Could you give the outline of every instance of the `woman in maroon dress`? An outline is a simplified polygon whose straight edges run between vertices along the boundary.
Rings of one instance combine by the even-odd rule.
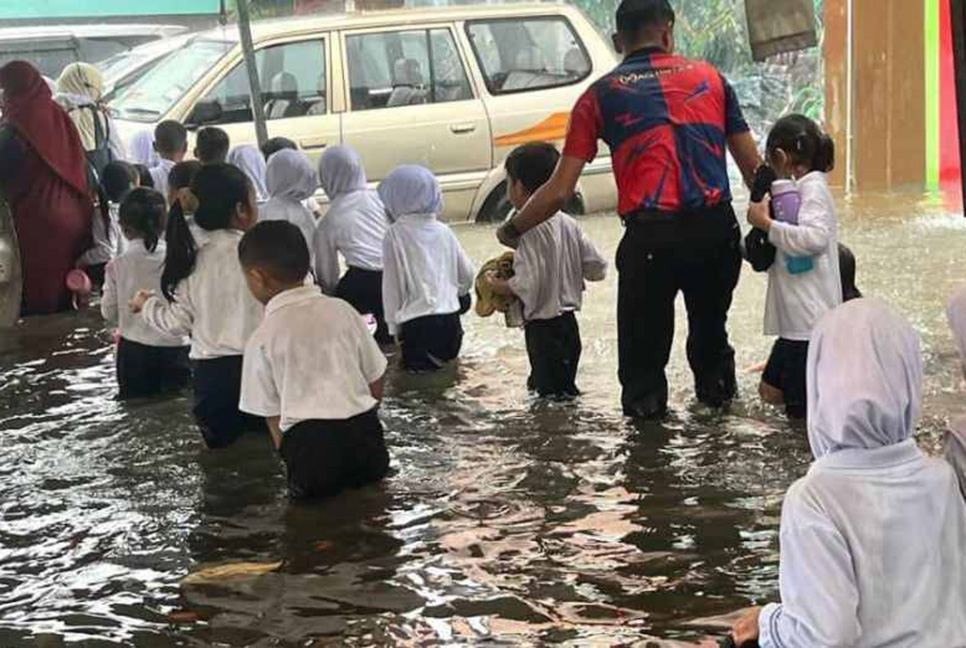
[[[32,315],[53,313],[71,308],[71,296],[66,287],[66,276],[83,252],[90,247],[92,207],[87,181],[86,158],[76,129],[67,113],[54,102],[49,88],[38,71],[26,61],[14,61],[0,68],[0,88],[2,92],[2,117],[0,121],[0,190],[12,210],[20,247],[24,282],[22,315]]]

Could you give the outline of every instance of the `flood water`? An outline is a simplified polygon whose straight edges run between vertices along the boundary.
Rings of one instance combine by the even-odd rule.
[[[635,424],[621,417],[616,373],[615,276],[591,287],[580,319],[585,347],[579,383],[585,394],[573,404],[536,403],[526,392],[527,361],[521,333],[504,329],[500,321],[467,316],[464,356],[452,371],[428,378],[391,373],[383,414],[395,472],[383,485],[312,505],[290,504],[285,497],[283,473],[266,437],[254,436],[225,451],[207,452],[191,422],[188,400],[123,404],[115,403],[111,340],[96,313],[36,320],[0,338],[0,646],[135,646],[614,645],[678,646],[714,631],[715,617],[777,596],[777,533],[783,493],[811,461],[804,433],[755,399],[757,375],[741,373],[742,397],[726,415],[707,411],[694,402],[683,346],[685,323],[681,319],[670,374],[674,415],[664,424]],[[939,199],[889,195],[841,203],[842,239],[857,252],[861,290],[892,302],[923,334],[927,377],[927,413],[919,441],[934,450],[941,430],[962,400],[955,352],[942,307],[955,287],[966,281],[966,221],[950,214]],[[765,360],[771,343],[761,335],[765,279],[745,270],[732,313],[731,330],[740,368]],[[457,232],[476,263],[499,252],[492,229],[467,225]],[[583,226],[611,259],[622,231],[614,216],[587,218]],[[262,573],[183,582],[187,576],[213,566],[257,562]]]

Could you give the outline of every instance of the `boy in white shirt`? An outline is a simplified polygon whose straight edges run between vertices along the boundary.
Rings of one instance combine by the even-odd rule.
[[[606,278],[607,262],[583,233],[576,220],[562,211],[521,236],[514,258],[514,278],[505,281],[490,274],[487,279],[496,294],[517,296],[524,304],[526,344],[532,370],[527,386],[542,397],[571,397],[579,394],[575,381],[582,348],[579,329],[575,313],[581,309],[585,281],[601,281]],[[536,143],[518,147],[506,160],[509,199],[516,209],[521,209],[535,192],[550,179],[561,156],[552,144]]]
[[[381,480],[388,473],[389,457],[378,412],[387,362],[362,317],[347,302],[324,296],[316,285],[304,285],[311,266],[308,247],[298,227],[286,221],[264,221],[248,232],[239,246],[239,258],[252,294],[266,306],[265,318],[248,343],[244,356],[240,408],[245,412],[266,418],[274,442],[286,465],[290,496],[298,498],[324,497]]]

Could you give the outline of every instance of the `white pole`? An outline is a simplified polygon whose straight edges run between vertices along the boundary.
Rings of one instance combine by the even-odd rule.
[[[268,136],[265,112],[251,32],[248,0],[237,0],[238,25],[243,54],[248,74],[253,116],[259,147],[263,146],[268,141]]]
[[[855,115],[854,98],[854,51],[853,47],[854,33],[854,0],[847,0],[846,67],[846,151],[845,155],[846,169],[846,194],[850,195],[853,189],[854,183],[854,121]]]

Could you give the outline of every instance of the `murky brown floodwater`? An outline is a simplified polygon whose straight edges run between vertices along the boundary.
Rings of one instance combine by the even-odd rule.
[[[683,322],[670,371],[675,414],[667,423],[636,426],[619,416],[614,316],[615,281],[592,287],[581,321],[586,349],[579,383],[586,394],[573,405],[532,402],[524,389],[527,363],[521,334],[504,330],[498,322],[468,317],[465,356],[450,374],[431,377],[392,376],[384,412],[396,474],[382,486],[309,507],[286,502],[281,468],[265,438],[250,438],[229,451],[206,453],[190,420],[187,401],[116,404],[109,338],[95,313],[38,320],[0,339],[0,646],[41,645],[231,646],[533,644],[610,645],[660,638],[668,646],[701,637],[712,624],[700,621],[777,594],[777,531],[782,493],[806,469],[810,458],[803,434],[754,399],[756,375],[741,375],[743,398],[728,415],[715,415],[693,404],[683,348]],[[944,420],[961,402],[954,347],[944,323],[943,301],[966,275],[966,221],[919,197],[882,196],[843,206],[843,239],[857,251],[861,289],[892,301],[924,334],[929,411],[921,441],[933,447]],[[760,336],[765,279],[748,271],[739,289],[731,327],[741,367],[765,359],[771,342]],[[271,573],[207,584],[180,584],[187,575],[213,564],[282,562]],[[458,233],[476,262],[498,251],[489,228],[465,227]],[[615,217],[585,220],[590,235],[612,258],[621,230]]]

